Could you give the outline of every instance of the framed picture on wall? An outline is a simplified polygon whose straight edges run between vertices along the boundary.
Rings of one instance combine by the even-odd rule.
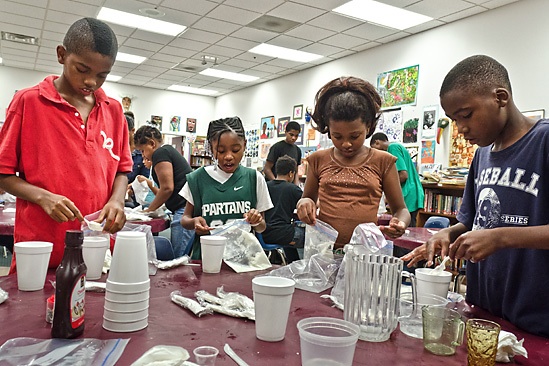
[[[261,134],[260,135],[260,139],[270,139],[275,137],[275,134],[277,126],[275,124],[275,117],[273,116],[266,116],[268,117],[263,117],[261,118],[260,127]]]
[[[303,106],[302,104],[300,105],[295,105],[293,108],[293,112],[292,119],[296,120],[298,119],[302,119],[303,115]]]
[[[377,89],[383,100],[381,110],[394,108],[399,106],[410,105],[415,105],[417,98],[417,90],[419,70],[419,65],[412,66],[380,73],[377,78]]]
[[[300,124],[301,130],[295,143],[295,145],[299,145],[299,146],[303,145],[304,140],[304,136],[307,132],[305,130],[305,124]]]
[[[286,116],[288,117],[282,117],[278,119],[278,123],[277,134],[278,137],[283,137],[285,136],[285,132],[286,126],[290,120],[290,116]]]

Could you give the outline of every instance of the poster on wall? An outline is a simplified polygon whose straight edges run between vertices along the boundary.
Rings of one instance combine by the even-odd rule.
[[[434,163],[435,152],[435,148],[436,144],[435,140],[422,140],[421,145],[421,164],[430,164]]]
[[[437,128],[437,124],[436,124],[438,112],[438,106],[429,106],[424,108],[421,126],[422,128],[422,134],[421,132],[422,139],[431,139],[435,137]]]
[[[402,112],[399,108],[398,110],[388,111],[383,112],[379,118],[376,131],[380,131],[386,134],[390,142],[397,141],[402,143]]]
[[[259,143],[259,157],[262,159],[266,159],[268,155],[269,151],[271,147],[271,143],[263,142],[263,141]]]
[[[413,118],[406,121],[403,126],[403,131],[402,142],[405,143],[417,143],[418,139],[418,128],[419,118]]]
[[[290,120],[290,116],[286,116],[288,117],[282,117],[278,119],[278,123],[277,134],[278,137],[283,137],[285,136],[285,132],[286,126]]]
[[[151,118],[150,123],[161,131],[162,131],[162,116],[155,115],[151,115]]]
[[[246,141],[246,145],[245,156],[248,157],[253,158],[257,158],[259,155],[258,143],[259,137],[259,130],[246,130],[245,133]]]
[[[275,117],[273,116],[266,116],[268,117],[263,117],[261,118],[260,127],[261,132],[260,137],[260,139],[267,139],[274,138],[277,127],[275,124]]]
[[[377,78],[377,89],[382,98],[382,104],[381,109],[384,110],[406,105],[415,105],[417,100],[417,90],[419,70],[419,65],[417,65],[380,73]]]
[[[170,121],[170,131],[175,132],[179,132],[180,130],[180,125],[181,117],[179,116],[173,116]]]
[[[196,118],[187,118],[186,121],[186,132],[195,133],[196,131]]]
[[[469,167],[472,161],[477,145],[472,145],[465,139],[463,135],[458,132],[457,124],[455,122],[451,122],[451,139],[450,146],[449,163],[449,167]]]
[[[412,160],[416,167],[417,169],[418,164],[419,146],[415,145],[413,146],[407,146],[405,147],[407,150]]]

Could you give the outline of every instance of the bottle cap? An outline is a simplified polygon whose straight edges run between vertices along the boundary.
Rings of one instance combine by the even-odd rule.
[[[83,243],[83,232],[79,230],[67,230],[66,233],[65,242],[66,246],[73,246],[71,247],[82,245]]]

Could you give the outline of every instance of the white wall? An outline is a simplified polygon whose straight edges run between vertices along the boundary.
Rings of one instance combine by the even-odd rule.
[[[210,97],[134,86],[109,82],[105,82],[103,88],[108,95],[120,101],[125,96],[132,96],[132,105],[130,109],[134,112],[137,120],[137,126],[142,125],[154,115],[163,115],[163,132],[169,132],[169,122],[172,116],[176,115],[181,117],[181,126],[184,131],[186,118],[197,118],[197,134],[206,135],[208,122],[214,118],[215,98]],[[0,66],[0,79],[2,88],[0,90],[0,120],[4,120],[6,110],[16,90],[35,85],[44,79],[48,74],[39,72]]]
[[[464,58],[474,54],[486,54],[495,58],[509,69],[515,100],[520,110],[546,109],[549,114],[549,99],[547,93],[549,82],[549,49],[548,45],[549,23],[546,16],[549,12],[549,0],[525,0],[412,36],[294,74],[217,98],[215,115],[220,116],[239,115],[248,129],[259,128],[260,117],[273,115],[277,118],[291,114],[294,105],[312,106],[315,94],[322,85],[338,76],[349,75],[365,78],[375,84],[378,73],[412,65],[420,64],[417,105],[415,109],[418,117],[422,116],[423,106],[439,105],[438,93],[442,80],[451,67]],[[447,143],[436,148],[436,162],[446,166],[448,159]],[[443,115],[441,108],[438,114]]]

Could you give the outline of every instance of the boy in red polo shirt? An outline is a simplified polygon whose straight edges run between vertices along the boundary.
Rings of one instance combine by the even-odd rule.
[[[16,196],[16,222],[14,236],[14,242],[39,240],[54,242],[54,247],[50,259],[50,267],[58,266],[63,256],[65,231],[71,229],[79,229],[85,215],[101,210],[97,222],[105,221],[104,232],[114,233],[120,230],[125,223],[124,200],[127,184],[126,174],[132,170],[132,163],[128,141],[128,131],[120,102],[106,96],[101,87],[115,62],[118,46],[116,37],[109,25],[92,18],[85,18],[77,21],[69,28],[62,45],[57,46],[57,60],[63,67],[62,75],[48,77],[37,85],[17,92],[8,108],[5,123],[0,133],[0,187]]]

